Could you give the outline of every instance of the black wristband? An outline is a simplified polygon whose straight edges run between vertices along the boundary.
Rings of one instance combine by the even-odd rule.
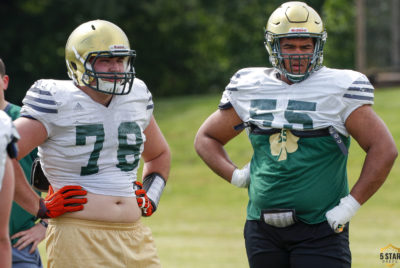
[[[41,220],[38,222],[46,228],[48,227],[48,223],[41,219]]]
[[[44,218],[48,218],[50,217],[46,215],[47,211],[47,208],[44,202],[44,199],[42,198],[40,198],[39,203],[39,209],[36,217],[39,218],[43,219]]]

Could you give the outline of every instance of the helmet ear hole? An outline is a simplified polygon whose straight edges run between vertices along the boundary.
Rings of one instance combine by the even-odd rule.
[[[75,71],[76,69],[77,71],[77,65],[75,64],[76,63],[71,61],[71,65]]]

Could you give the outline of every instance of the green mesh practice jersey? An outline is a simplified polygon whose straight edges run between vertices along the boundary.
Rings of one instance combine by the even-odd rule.
[[[324,67],[302,82],[289,85],[278,79],[276,71],[271,68],[249,68],[241,70],[233,76],[223,95],[220,106],[222,108],[232,105],[242,121],[251,125],[252,129],[261,131],[249,131],[249,136],[254,152],[251,162],[251,179],[249,190],[248,219],[260,219],[261,209],[295,209],[298,219],[311,224],[325,221],[325,212],[339,203],[340,198],[348,194],[347,175],[346,171],[347,155],[343,154],[335,140],[329,134],[310,137],[304,137],[297,132],[310,133],[332,127],[341,134],[342,141],[347,148],[350,143],[350,138],[345,126],[346,119],[354,110],[363,105],[373,103],[373,87],[365,76],[358,72],[347,70],[338,70]],[[270,129],[278,129],[277,133],[271,133]]]

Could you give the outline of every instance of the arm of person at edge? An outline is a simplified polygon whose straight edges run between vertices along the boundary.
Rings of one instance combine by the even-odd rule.
[[[194,144],[196,151],[205,163],[218,175],[230,183],[234,171],[237,167],[230,159],[223,146],[243,131],[236,131],[233,127],[243,122],[242,121],[233,108],[222,110],[218,110],[209,116],[199,129],[195,138]]]
[[[152,117],[149,124],[144,131],[146,137],[146,141],[144,144],[144,149],[142,155],[144,162],[143,170],[142,175],[142,179],[152,173],[159,173],[167,182],[168,178],[170,169],[171,155],[169,147],[162,133],[153,116]]]
[[[40,242],[43,241],[46,235],[46,230],[47,228],[38,222],[35,225],[28,229],[18,232],[11,236],[11,239],[15,239],[19,238],[17,242],[12,246],[20,250],[21,250],[30,245],[29,254],[33,254],[37,248]],[[19,178],[24,178],[25,174],[17,161],[13,163],[15,165],[14,170],[18,169]],[[42,221],[48,222],[48,219],[42,219]],[[28,188],[31,188],[30,184]],[[33,201],[36,203],[38,202]]]
[[[0,267],[11,267],[11,250],[9,236],[9,232],[8,227],[12,204],[12,200],[14,184],[14,177],[12,165],[10,160],[11,159],[7,157],[4,169],[6,170],[4,172],[2,186],[0,192],[0,201],[1,205],[0,214]]]
[[[358,143],[366,153],[365,160],[359,178],[351,190],[350,194],[353,196],[360,205],[364,204],[381,186],[386,179],[391,169],[398,154],[394,140],[383,120],[376,114],[370,105],[364,105],[353,111],[347,119],[345,123],[346,128],[350,134]]]

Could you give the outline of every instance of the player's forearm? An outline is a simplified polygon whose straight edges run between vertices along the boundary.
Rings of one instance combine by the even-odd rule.
[[[15,192],[14,199],[17,203],[31,214],[36,216],[39,209],[39,201],[40,197],[33,191],[31,187],[28,183],[22,170],[22,169],[17,160],[13,159],[12,162],[13,162],[15,178]]]
[[[224,148],[222,144],[216,140],[208,136],[200,134],[196,137],[195,144],[195,149],[198,154],[202,159],[215,173],[229,182],[231,181],[232,176],[233,172],[236,168],[236,167],[229,158],[229,157]]]
[[[361,204],[365,203],[375,192],[379,189],[386,179],[391,169],[398,154],[396,147],[391,143],[389,144],[383,144],[374,146],[368,149],[364,164],[359,179],[354,186],[351,191],[351,195]]]
[[[10,241],[8,237],[8,234],[5,235],[7,236],[0,236],[0,267],[11,267],[11,246]]]
[[[152,173],[159,173],[167,182],[170,170],[171,156],[169,149],[162,151],[162,153],[153,159],[149,161],[144,162],[143,173],[143,177],[145,177]]]

